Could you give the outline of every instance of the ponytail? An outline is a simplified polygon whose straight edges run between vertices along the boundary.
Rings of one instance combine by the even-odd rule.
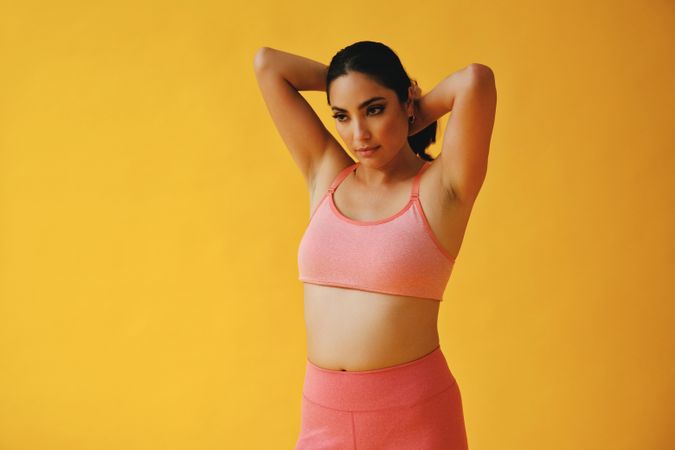
[[[437,126],[438,122],[434,121],[429,125],[415,134],[408,137],[408,142],[414,153],[418,155],[422,159],[426,161],[432,161],[433,157],[427,154],[425,150],[432,144],[436,142]],[[415,103],[418,103],[418,100],[414,100]]]

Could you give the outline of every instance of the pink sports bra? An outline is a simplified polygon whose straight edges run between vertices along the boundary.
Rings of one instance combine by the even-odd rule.
[[[378,221],[357,221],[343,215],[335,205],[333,194],[341,182],[361,164],[357,162],[340,172],[312,214],[299,246],[298,257],[299,280],[307,283],[348,288],[397,295],[426,298],[441,301],[456,258],[452,257],[441,245],[431,230],[419,200],[419,187],[421,174],[431,165],[430,161],[425,163],[414,178],[409,202],[398,213]]]

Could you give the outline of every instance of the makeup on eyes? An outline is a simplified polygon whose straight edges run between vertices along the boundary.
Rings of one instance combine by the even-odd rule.
[[[371,103],[380,100],[387,100],[383,97],[379,96],[377,97],[373,97],[361,103],[358,107],[358,109],[361,109],[367,106]],[[347,110],[336,106],[332,106],[332,110],[335,111],[347,112]]]
[[[379,110],[376,114],[376,115],[382,113],[385,109],[384,105],[373,105],[368,109],[375,109]],[[345,115],[337,112],[332,115],[333,118],[337,118],[336,119]]]

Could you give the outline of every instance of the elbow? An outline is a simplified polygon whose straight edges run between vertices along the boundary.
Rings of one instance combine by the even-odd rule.
[[[467,69],[473,74],[480,75],[493,74],[493,73],[492,69],[488,66],[480,63],[472,63],[467,66]]]
[[[494,84],[495,77],[492,69],[488,66],[483,64],[477,63],[472,63],[466,68],[469,75],[472,81],[483,83]]]
[[[254,56],[253,63],[254,69],[257,71],[261,69],[265,66],[267,59],[267,55],[269,52],[269,47],[260,47],[256,52]]]

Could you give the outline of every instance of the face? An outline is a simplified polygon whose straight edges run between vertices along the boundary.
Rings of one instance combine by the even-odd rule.
[[[408,128],[408,117],[412,112],[412,104],[402,105],[399,101],[394,91],[379,84],[364,74],[357,72],[350,72],[333,80],[330,86],[330,92],[331,108],[338,132],[344,142],[355,155],[361,160],[368,159],[383,160],[387,161],[393,158],[403,149],[407,146]],[[370,146],[379,147],[370,156],[356,150]]]

